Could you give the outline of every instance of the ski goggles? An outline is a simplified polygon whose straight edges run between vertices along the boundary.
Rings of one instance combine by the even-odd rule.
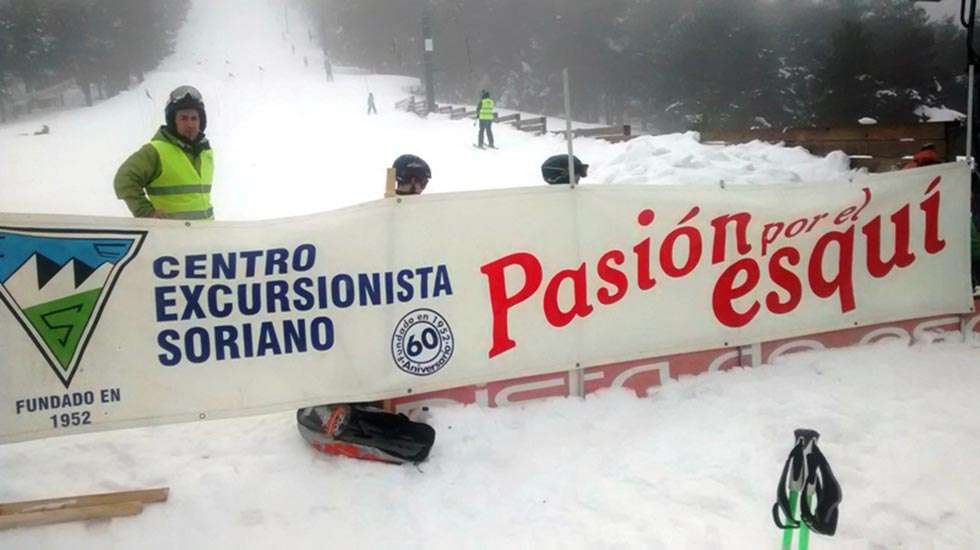
[[[170,95],[169,100],[171,104],[182,100],[188,97],[193,100],[198,102],[202,102],[202,96],[199,90],[192,86],[184,85],[173,90]]]

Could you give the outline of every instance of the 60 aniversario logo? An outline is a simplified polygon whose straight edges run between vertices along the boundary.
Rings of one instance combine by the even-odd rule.
[[[454,337],[448,321],[440,314],[432,309],[423,308],[414,310],[404,316],[396,326],[391,342],[392,356],[398,368],[407,373],[418,376],[428,376],[442,369],[451,359],[454,349]]]

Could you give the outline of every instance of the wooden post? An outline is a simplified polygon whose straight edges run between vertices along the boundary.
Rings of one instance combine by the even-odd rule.
[[[388,198],[396,196],[395,192],[397,183],[396,180],[396,173],[394,167],[389,167],[387,170],[386,184],[384,197]],[[385,411],[394,412],[394,407],[391,399],[382,400],[382,407]]]
[[[392,167],[388,167],[387,170],[386,182],[384,196],[386,198],[394,197],[396,194],[395,192],[396,188],[395,169]]]

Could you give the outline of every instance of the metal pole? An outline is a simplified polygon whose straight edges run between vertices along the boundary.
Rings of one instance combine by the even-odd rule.
[[[972,147],[973,133],[974,99],[974,75],[975,69],[972,63],[968,66],[968,102],[966,148],[966,157],[968,165],[972,168],[974,167],[973,151]]]
[[[432,35],[431,12],[431,6],[427,3],[424,9],[422,17],[422,29],[424,44],[424,51],[423,55],[426,97],[426,108],[429,113],[435,111],[435,102],[433,70],[433,61],[434,45]]]
[[[960,13],[960,22],[966,28],[968,72],[968,89],[966,153],[967,161],[971,171],[975,170],[975,161],[973,157],[973,128],[975,81],[974,83],[975,69],[975,64],[977,57],[973,43],[974,27],[976,15],[976,0],[961,0]]]
[[[564,92],[565,115],[566,121],[566,132],[568,156],[568,169],[570,186],[573,188],[577,185],[577,175],[574,169],[573,142],[573,138],[571,118],[571,105],[568,68],[564,68],[562,73]]]

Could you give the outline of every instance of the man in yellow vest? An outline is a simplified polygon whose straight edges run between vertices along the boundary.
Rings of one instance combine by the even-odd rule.
[[[207,122],[204,104],[200,92],[192,86],[180,86],[171,93],[165,111],[166,124],[160,128],[150,142],[128,158],[119,169],[113,182],[117,198],[123,200],[134,216],[187,220],[210,220],[214,218],[211,200],[211,190],[213,175],[213,153],[204,132]]]
[[[484,146],[484,134],[486,134],[490,148],[495,148],[492,128],[492,124],[496,116],[494,109],[494,100],[491,99],[488,91],[484,90],[481,95],[481,99],[478,106],[479,131],[478,140],[478,147],[482,149]]]

